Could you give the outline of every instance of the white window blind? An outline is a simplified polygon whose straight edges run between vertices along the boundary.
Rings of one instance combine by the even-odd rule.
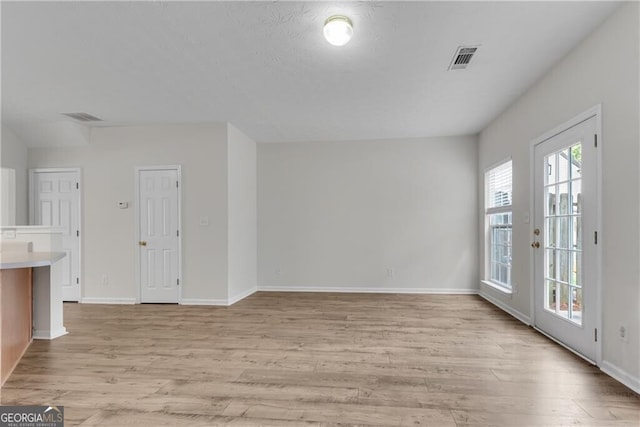
[[[512,200],[512,161],[510,160],[488,171],[486,179],[487,184],[486,199],[485,201],[487,214],[506,212],[511,210]]]

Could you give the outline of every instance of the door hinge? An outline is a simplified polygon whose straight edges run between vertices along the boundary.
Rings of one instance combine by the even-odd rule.
[[[76,280],[76,284],[79,284],[79,277],[77,277]]]
[[[178,229],[176,233],[177,237],[179,237],[179,231]]]
[[[597,246],[598,242],[598,233],[596,230],[594,233],[594,244],[596,244]]]
[[[179,287],[180,283],[180,281],[178,278],[177,280],[177,284]]]
[[[79,237],[80,233],[78,229],[76,232],[77,237]]]
[[[176,188],[180,187],[179,186],[179,181],[176,181]]]
[[[79,189],[79,184],[77,181],[76,185],[76,189]]]
[[[596,134],[594,134],[594,145],[597,149],[598,145],[598,135]]]
[[[596,327],[594,330],[594,341],[597,342],[598,340],[598,331]]]

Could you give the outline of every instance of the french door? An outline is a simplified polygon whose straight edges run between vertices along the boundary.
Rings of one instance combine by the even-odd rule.
[[[598,176],[597,117],[593,115],[534,145],[534,227],[532,241],[534,256],[534,289],[535,327],[591,361],[597,361],[597,316],[599,304],[598,283],[597,228],[599,195],[598,190]]]

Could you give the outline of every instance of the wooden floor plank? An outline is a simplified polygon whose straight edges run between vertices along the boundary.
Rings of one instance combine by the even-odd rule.
[[[477,296],[295,293],[257,293],[230,307],[159,305],[122,306],[65,304],[65,325],[71,333],[52,341],[35,341],[1,391],[1,404],[64,405],[67,426],[207,426],[226,425],[249,426],[409,426],[579,426],[640,426],[640,396]]]

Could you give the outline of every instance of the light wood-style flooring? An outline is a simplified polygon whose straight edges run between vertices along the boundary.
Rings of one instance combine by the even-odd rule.
[[[117,306],[65,304],[65,325],[71,334],[52,341],[35,341],[1,391],[1,404],[39,404],[64,405],[66,426],[212,426],[219,425],[252,426],[356,425],[403,426],[635,426],[640,426],[640,396],[477,296],[293,293],[257,293],[230,307],[158,305]]]

